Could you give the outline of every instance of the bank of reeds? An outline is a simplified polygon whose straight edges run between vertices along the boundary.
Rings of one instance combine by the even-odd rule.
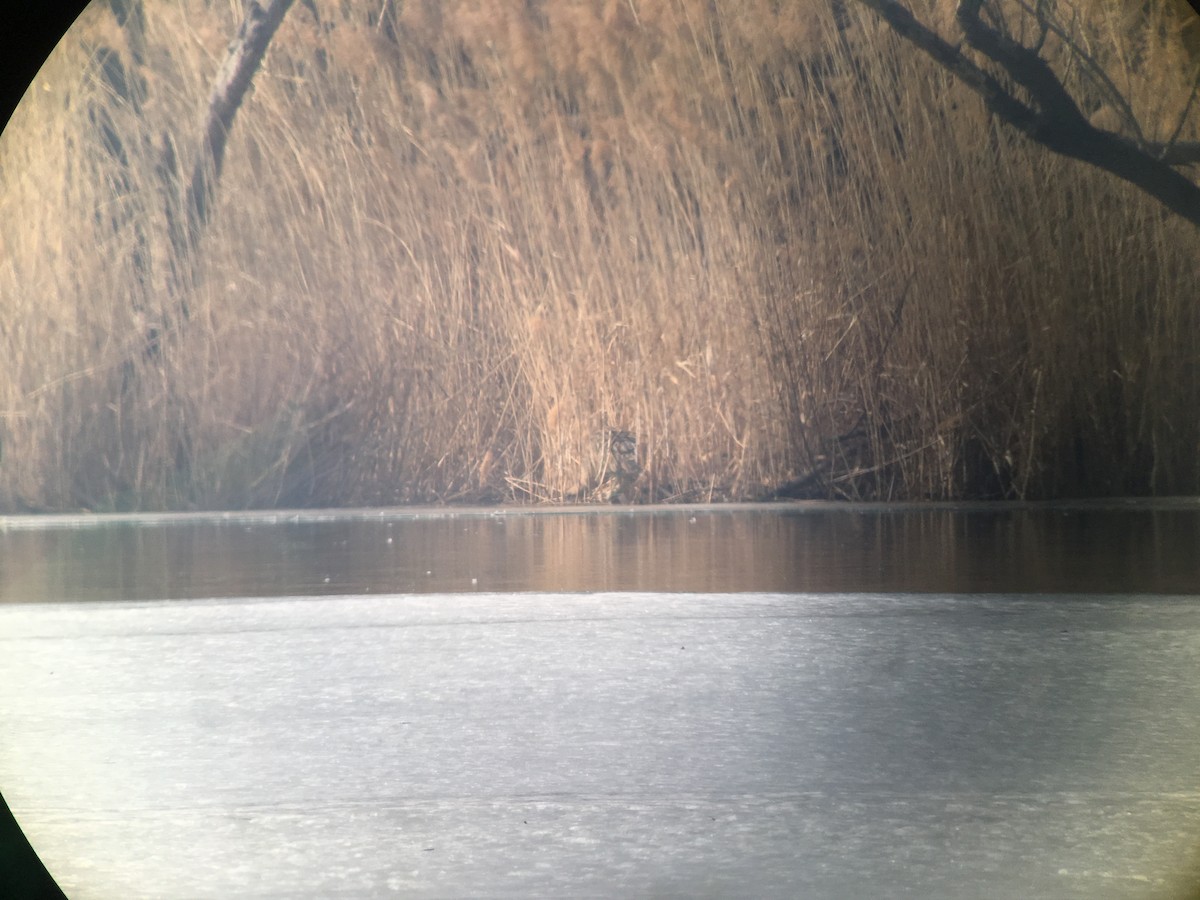
[[[149,5],[143,33],[93,8],[19,110],[0,144],[0,505],[6,509],[157,508],[565,499],[586,485],[599,429],[634,431],[645,470],[637,488],[640,500],[748,498],[771,494],[882,499],[1193,493],[1200,491],[1200,309],[1195,302],[1197,234],[1113,178],[1052,156],[989,121],[977,101],[852,4],[835,15],[827,3],[593,2],[386,4],[291,10],[235,124],[212,224],[194,261],[173,259],[168,236],[210,82],[239,17],[236,9],[195,1]],[[1159,81],[1140,89],[1148,104],[1178,100]],[[179,160],[165,164],[168,135]]]

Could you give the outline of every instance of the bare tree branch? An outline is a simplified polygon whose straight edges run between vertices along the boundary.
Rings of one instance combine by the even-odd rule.
[[[1025,131],[1032,126],[1036,113],[1009,94],[996,79],[961,53],[957,46],[952,45],[916,19],[909,10],[894,0],[858,0],[879,14],[897,34],[915,45],[983,98],[989,110],[1010,124]]]
[[[1136,116],[1127,100],[1094,57],[1057,23],[1050,19],[1045,7],[1047,0],[1037,0],[1039,6],[1035,9],[1022,0],[1016,0],[1019,6],[1029,14],[1036,17],[1043,31],[1043,36],[1052,33],[1068,47],[1073,57],[1082,63],[1094,85],[1105,101],[1118,113],[1123,126],[1132,129],[1138,143],[1144,145],[1145,137]],[[1042,44],[1040,39],[1038,45],[1032,49],[1035,54],[1039,54]]]
[[[246,9],[246,16],[230,46],[225,59],[216,77],[210,96],[208,113],[203,131],[200,150],[195,161],[187,196],[189,250],[193,250],[209,217],[209,209],[222,168],[225,148],[234,118],[273,36],[293,0],[266,0],[264,6],[256,0],[251,0]]]
[[[1055,153],[1091,164],[1131,183],[1195,225],[1200,226],[1200,187],[1171,166],[1200,162],[1200,144],[1140,143],[1091,125],[1054,71],[1037,53],[981,21],[980,13],[984,0],[961,0],[956,16],[967,44],[997,65],[1001,71],[1028,95],[1028,103],[1018,99],[992,75],[919,21],[898,0],[858,0],[881,16],[896,34],[918,47],[982,98],[990,112]]]
[[[1148,142],[1145,146],[1147,151],[1157,159],[1171,166],[1200,164],[1200,143],[1193,142],[1175,143]]]

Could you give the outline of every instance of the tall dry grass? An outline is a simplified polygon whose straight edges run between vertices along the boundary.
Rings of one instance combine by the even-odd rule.
[[[106,8],[92,8],[33,87],[0,144],[0,506],[12,508],[155,508],[564,499],[585,483],[600,428],[635,431],[642,453],[641,500],[755,497],[781,487],[792,494],[879,499],[1195,492],[1200,489],[1200,389],[1195,232],[1109,177],[1049,155],[988,121],[977,101],[858,10],[819,3],[600,2],[347,4],[290,11],[234,127],[212,225],[194,261],[174,260],[168,237],[182,187],[162,161],[167,133],[186,173],[210,81],[241,15],[236,5],[197,1],[148,5],[144,33],[118,25]],[[1187,97],[1146,78],[1146,45],[1175,47],[1179,37],[1162,28],[1139,31],[1103,63],[1119,74],[1147,130],[1171,128]],[[1098,34],[1117,26],[1100,15],[1081,19]]]

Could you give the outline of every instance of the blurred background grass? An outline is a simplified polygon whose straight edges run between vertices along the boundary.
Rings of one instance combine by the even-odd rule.
[[[680,0],[365,2],[292,8],[234,125],[211,227],[194,259],[179,260],[169,239],[214,75],[244,12],[236,2],[147,2],[144,17],[119,20],[108,3],[90,6],[39,76],[0,141],[0,509],[101,510],[564,500],[586,483],[599,430],[616,427],[639,436],[639,501],[749,499],[771,494],[882,500],[1192,494],[1200,492],[1200,322],[1196,231],[1116,179],[1048,153],[990,121],[980,102],[853,3]],[[1195,74],[1181,25],[1160,7],[1080,2],[1072,27],[1127,96],[1146,135],[1165,141],[1175,129]],[[1045,51],[1073,85],[1067,54],[1052,35]],[[1097,122],[1111,113],[1074,84]],[[948,26],[950,12],[934,3],[929,15]]]

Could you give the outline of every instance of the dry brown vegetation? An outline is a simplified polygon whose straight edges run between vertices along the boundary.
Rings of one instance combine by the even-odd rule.
[[[795,495],[889,499],[1200,493],[1200,306],[1196,302],[1198,234],[1113,178],[1051,155],[989,121],[978,101],[860,10],[813,2],[673,0],[362,2],[295,7],[285,20],[232,132],[212,226],[192,262],[171,258],[169,212],[181,186],[161,162],[169,133],[187,171],[209,84],[240,17],[234,5],[192,0],[148,5],[144,35],[119,26],[106,7],[91,9],[32,88],[0,145],[0,507],[114,509],[564,499],[581,485],[597,430],[620,427],[640,436],[642,500],[760,497],[781,487]],[[1192,81],[1177,28],[1080,17],[1146,130],[1170,137]]]

